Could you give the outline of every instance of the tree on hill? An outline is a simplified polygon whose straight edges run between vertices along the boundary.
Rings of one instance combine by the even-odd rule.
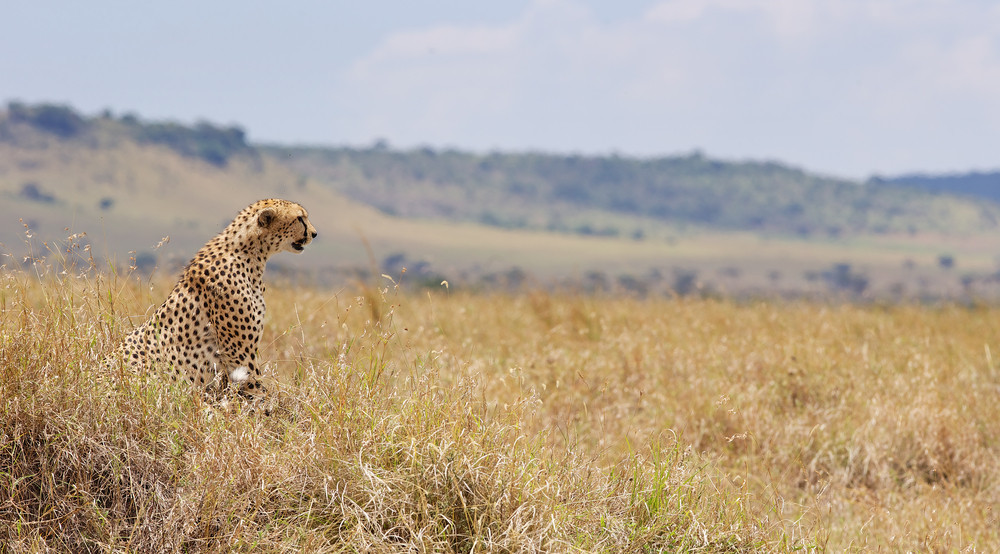
[[[86,128],[88,122],[70,107],[52,104],[42,104],[31,106],[18,102],[14,101],[8,103],[8,117],[11,122],[28,124],[40,130],[65,138],[76,136]]]
[[[935,193],[943,193],[985,198],[1000,203],[1000,171],[994,172],[974,172],[936,175],[926,174],[910,174],[893,177],[874,177],[868,182],[874,186],[887,185],[917,189]]]
[[[165,146],[186,157],[200,159],[218,167],[224,167],[234,155],[258,156],[256,150],[247,143],[245,131],[237,126],[217,126],[207,122],[199,122],[193,126],[172,122],[144,122],[132,114],[125,114],[116,122],[108,109],[93,118],[85,117],[68,106],[49,104],[28,105],[21,102],[13,101],[8,103],[6,120],[14,124],[26,124],[40,131],[65,139],[72,139],[86,134],[97,126],[139,142]]]
[[[252,153],[252,148],[247,144],[244,130],[239,127],[217,127],[205,122],[199,122],[193,128],[176,123],[142,123],[133,118],[129,120],[136,139],[141,142],[164,145],[187,157],[198,158],[219,167],[225,166],[233,155],[241,153]]]

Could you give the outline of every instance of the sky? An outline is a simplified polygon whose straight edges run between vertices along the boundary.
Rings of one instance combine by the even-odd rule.
[[[84,112],[134,113],[144,119],[241,125],[253,142],[362,146],[381,139],[393,146],[618,155],[647,157],[701,152],[716,159],[777,161],[819,173],[856,179],[916,172],[935,173],[1000,170],[1000,3],[984,0],[519,0],[330,1],[178,0],[167,3],[98,0],[82,1],[11,2],[4,6],[0,36],[0,101],[61,102]]]

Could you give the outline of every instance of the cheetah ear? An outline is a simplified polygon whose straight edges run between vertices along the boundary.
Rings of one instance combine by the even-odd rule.
[[[259,213],[258,218],[258,225],[263,228],[269,227],[273,221],[275,217],[276,213],[274,209],[269,207],[264,209]]]

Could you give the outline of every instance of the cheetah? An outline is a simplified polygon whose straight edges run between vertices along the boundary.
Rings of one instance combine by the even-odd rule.
[[[265,312],[263,274],[267,260],[280,251],[300,253],[317,235],[305,209],[297,203],[279,199],[265,199],[255,203],[242,210],[226,228],[201,248],[187,266],[170,294],[149,320],[127,335],[118,353],[130,368],[142,371],[155,369],[167,371],[173,381],[186,381],[198,390],[219,395],[228,390],[232,381],[241,396],[257,398],[266,392],[258,379],[261,374],[257,359]]]

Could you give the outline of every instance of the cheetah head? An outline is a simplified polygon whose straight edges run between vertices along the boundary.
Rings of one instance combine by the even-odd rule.
[[[262,234],[270,244],[273,252],[284,251],[299,253],[317,236],[316,230],[308,218],[308,214],[302,206],[293,202],[285,201],[274,201],[274,203],[264,207],[257,213],[257,224]]]

